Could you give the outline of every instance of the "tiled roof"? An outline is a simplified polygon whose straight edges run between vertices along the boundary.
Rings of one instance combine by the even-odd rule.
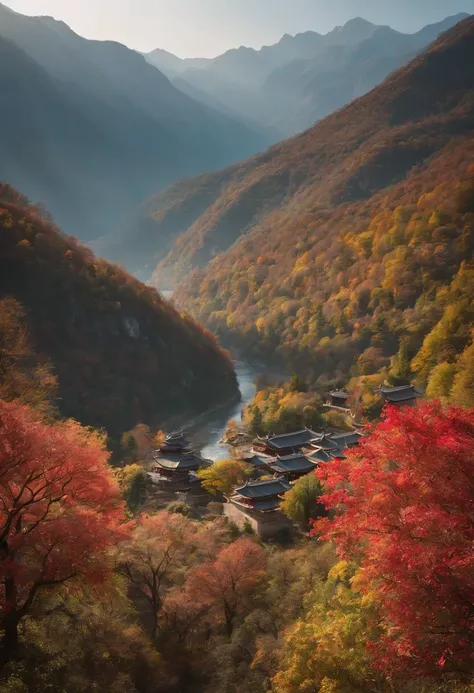
[[[308,458],[316,463],[322,462],[325,463],[329,462],[334,459],[345,459],[345,456],[343,452],[340,448],[337,448],[332,450],[316,449],[312,453],[308,454]]]
[[[344,447],[357,444],[361,441],[359,440],[364,437],[364,434],[354,431],[355,432],[350,432],[338,434],[334,434],[331,439],[340,447]]]
[[[268,463],[272,459],[268,456],[264,456],[256,454],[252,455],[246,456],[243,459],[243,461],[256,467],[260,467]]]
[[[282,457],[278,457],[276,461],[271,464],[271,468],[281,473],[304,472],[310,472],[316,468],[316,463],[303,454],[296,454]]]
[[[349,398],[349,393],[346,392],[341,390],[337,390],[335,391],[331,391],[329,394],[330,396],[340,398]]]
[[[337,448],[337,443],[333,439],[332,434],[319,434],[314,438],[310,441],[312,446],[326,450],[333,450]]]
[[[259,499],[254,501],[251,506],[246,504],[242,503],[242,497],[237,495],[236,496],[232,496],[230,500],[234,503],[238,505],[242,508],[249,510],[256,510],[262,512],[269,511],[273,511],[278,509],[280,502],[280,498],[276,497],[264,499]]]
[[[154,459],[158,466],[170,470],[191,470],[196,469],[205,464],[206,460],[197,455],[191,453],[187,454],[173,453],[166,453],[168,454],[156,456]]]
[[[270,437],[266,442],[269,447],[275,450],[300,447],[309,443],[313,438],[317,437],[318,434],[308,428],[300,431]]]
[[[286,492],[291,488],[290,484],[284,478],[280,477],[281,478],[262,481],[252,482],[248,482],[243,486],[235,489],[235,493],[243,497],[251,499],[260,498],[265,498],[269,496],[277,496]]]
[[[423,396],[421,392],[417,391],[413,385],[403,385],[405,386],[391,387],[383,386],[377,390],[388,402],[400,402],[421,397]]]

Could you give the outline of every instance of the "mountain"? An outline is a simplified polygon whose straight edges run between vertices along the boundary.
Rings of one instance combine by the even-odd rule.
[[[348,378],[350,373],[371,373],[388,364],[402,347],[414,358],[431,332],[434,349],[428,346],[417,372],[426,374],[441,360],[451,363],[468,342],[473,325],[474,269],[471,265],[474,249],[474,18],[468,18],[445,34],[425,53],[388,78],[381,86],[325,119],[305,133],[271,148],[264,154],[219,172],[174,185],[155,199],[151,215],[157,236],[175,231],[173,224],[185,229],[153,276],[159,286],[179,285],[178,304],[218,333],[225,342],[265,359],[285,362],[315,378]]]
[[[293,62],[272,72],[261,89],[261,98],[267,102],[269,124],[278,130],[290,134],[304,130],[330,113],[369,91],[379,84],[392,72],[413,58],[444,32],[469,15],[460,14],[429,26],[414,34],[402,34],[388,27],[372,27],[372,32],[358,33],[362,40],[350,42],[351,33],[346,24],[344,28],[344,43],[328,45],[310,60]]]
[[[411,82],[436,60],[437,51],[426,53],[421,63],[413,62],[371,93],[331,116],[301,135],[276,145],[263,154],[217,173],[204,174],[192,180],[179,181],[150,199],[141,209],[136,225],[132,226],[134,250],[160,259],[162,247],[172,247],[166,258],[162,259],[154,276],[155,283],[167,287],[173,285],[195,267],[202,267],[214,256],[228,249],[238,238],[281,209],[291,213],[291,204],[309,198],[308,207],[331,208],[339,203],[367,199],[376,191],[403,178],[412,167],[443,147],[455,130],[466,127],[466,117],[460,105],[469,87],[470,69],[454,61],[446,78],[441,72],[438,84],[435,80],[416,89]],[[470,19],[452,29],[455,37],[469,25]],[[425,108],[427,113],[416,113],[416,108]],[[123,248],[132,246],[130,240]]]
[[[231,108],[233,113],[244,114],[262,125],[271,126],[285,136],[304,130],[326,115],[373,88],[389,74],[420,52],[441,33],[469,15],[460,14],[425,28],[415,34],[403,34],[386,27],[379,27],[361,18],[353,19],[323,36],[315,32],[307,32],[293,36],[285,35],[277,44],[257,50],[243,47],[231,50],[216,58],[200,64],[194,61],[174,59],[157,51],[146,57],[172,78],[178,87],[184,83],[192,86],[208,96],[209,102],[215,105],[221,103]]]
[[[0,298],[7,296],[16,298],[26,310],[28,326],[35,352],[51,363],[59,381],[59,407],[63,416],[76,418],[85,424],[105,428],[114,437],[141,422],[160,427],[172,416],[186,412],[201,413],[238,395],[232,364],[211,335],[201,329],[189,318],[182,316],[154,290],[143,285],[119,268],[98,258],[74,239],[63,235],[39,209],[30,205],[28,200],[7,185],[0,187]]]
[[[264,134],[220,112],[195,101],[173,86],[169,80],[137,53],[118,43],[85,40],[62,23],[47,17],[25,17],[0,5],[0,29],[2,60],[0,75],[2,82],[0,122],[4,132],[12,135],[3,139],[0,176],[24,190],[31,198],[41,200],[68,231],[83,239],[93,239],[120,224],[125,211],[139,204],[147,195],[180,177],[214,169],[263,148],[269,141]]]

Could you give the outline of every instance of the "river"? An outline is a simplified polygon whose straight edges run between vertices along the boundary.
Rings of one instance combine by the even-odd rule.
[[[234,365],[242,400],[227,407],[221,407],[186,424],[182,427],[196,448],[200,449],[204,457],[217,461],[228,458],[229,454],[228,446],[219,444],[227,428],[228,421],[232,419],[240,421],[243,409],[252,401],[256,391],[254,380],[258,371],[245,361],[235,360]],[[162,295],[168,300],[172,298],[173,291],[161,291]]]

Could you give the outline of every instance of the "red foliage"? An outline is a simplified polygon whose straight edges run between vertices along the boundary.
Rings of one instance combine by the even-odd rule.
[[[4,630],[4,657],[8,659],[16,647],[18,622],[28,613],[38,592],[43,588],[81,579],[91,583],[99,583],[104,580],[109,570],[107,551],[117,537],[119,524],[123,517],[123,508],[118,489],[109,472],[106,453],[97,435],[82,428],[75,422],[58,423],[51,427],[36,420],[30,408],[18,403],[6,403],[0,399],[0,625]]]
[[[338,511],[335,519],[318,521],[315,528],[326,537],[336,539],[342,554],[360,561],[363,589],[373,592],[380,601],[387,636],[374,647],[379,665],[388,673],[404,670],[408,673],[431,675],[437,671],[472,672],[474,657],[474,412],[453,408],[442,410],[438,403],[430,403],[417,408],[389,409],[384,419],[360,448],[349,453],[346,460],[337,460],[323,467],[318,475],[330,492],[322,498],[329,510]]]
[[[215,561],[209,561],[198,566],[191,574],[187,583],[187,591],[189,595],[212,608],[217,612],[219,618],[223,618],[228,636],[232,634],[234,619],[240,612],[244,602],[255,589],[263,575],[265,564],[265,554],[263,549],[250,539],[242,538],[222,549]]]

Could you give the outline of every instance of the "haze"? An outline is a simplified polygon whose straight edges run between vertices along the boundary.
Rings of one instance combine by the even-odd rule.
[[[168,50],[182,57],[212,57],[230,48],[246,45],[258,48],[262,45],[274,43],[285,33],[293,34],[310,29],[324,33],[356,16],[361,16],[375,23],[389,25],[398,30],[412,32],[427,24],[461,12],[474,13],[474,0],[366,0],[241,0],[147,0],[11,0],[7,3],[13,10],[32,15],[49,15],[66,22],[78,33],[88,38],[116,40],[138,50],[148,51],[158,47]]]

